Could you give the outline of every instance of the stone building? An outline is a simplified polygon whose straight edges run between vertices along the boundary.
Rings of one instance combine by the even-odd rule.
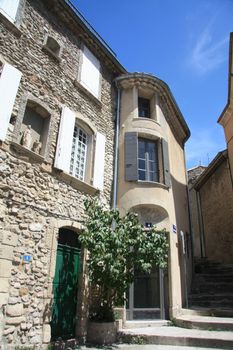
[[[218,122],[222,125],[224,129],[227,146],[228,155],[230,167],[232,186],[233,188],[233,31],[230,35],[229,59],[229,63],[228,84],[228,100],[226,105],[223,111],[218,120]]]
[[[85,198],[97,197],[107,206],[118,205],[122,212],[133,210],[139,213],[143,224],[165,226],[170,233],[170,256],[167,283],[162,293],[162,274],[155,271],[153,280],[144,280],[144,284],[157,286],[147,294],[160,300],[155,309],[164,309],[158,317],[165,317],[165,307],[160,297],[167,295],[166,309],[171,317],[178,313],[184,299],[186,279],[181,276],[186,266],[182,252],[182,237],[189,238],[188,210],[183,146],[189,131],[167,85],[153,76],[132,74],[128,75],[111,50],[68,0],[17,0],[0,2],[0,28],[1,32],[0,75],[0,272],[0,341],[8,346],[30,344],[40,348],[56,338],[86,337],[88,303],[85,254],[79,242],[78,235],[85,219],[83,204]],[[128,164],[124,175],[124,159],[128,161],[124,138],[131,134],[147,146],[154,145],[152,171],[140,167],[140,176],[129,179]],[[144,114],[137,115],[139,110],[147,111],[150,104],[150,118]],[[140,178],[143,170],[147,178]]]
[[[197,258],[206,258],[209,260],[221,263],[233,263],[233,176],[233,112],[232,108],[233,94],[233,90],[232,86],[233,82],[232,74],[233,70],[233,32],[230,36],[229,63],[229,74],[228,99],[227,104],[219,118],[218,122],[224,127],[227,149],[218,153],[206,169],[197,167],[195,172],[193,168],[188,171],[189,181],[189,187],[191,203],[192,222],[194,238],[194,256]]]

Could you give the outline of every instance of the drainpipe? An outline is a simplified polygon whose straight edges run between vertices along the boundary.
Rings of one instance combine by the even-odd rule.
[[[116,116],[116,120],[115,127],[116,125],[115,136],[115,150],[114,169],[113,188],[113,209],[116,209],[117,205],[117,198],[118,178],[118,167],[119,147],[119,134],[120,114],[120,107],[121,93],[120,89],[117,85],[117,81],[116,83],[117,91],[117,105]]]

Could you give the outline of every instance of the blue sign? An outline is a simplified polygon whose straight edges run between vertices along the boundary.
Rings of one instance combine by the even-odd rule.
[[[176,225],[173,224],[172,229],[173,227],[173,233],[177,233],[177,229]]]
[[[23,257],[23,261],[26,262],[30,262],[31,260],[31,255],[24,255]]]

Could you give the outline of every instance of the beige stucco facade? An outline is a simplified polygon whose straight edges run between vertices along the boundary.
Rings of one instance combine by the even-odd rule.
[[[169,297],[169,313],[171,317],[175,316],[179,311],[182,305],[182,291],[181,274],[184,274],[183,268],[184,260],[181,251],[180,232],[182,231],[190,237],[188,213],[188,207],[187,188],[183,145],[188,133],[187,127],[180,121],[177,108],[169,93],[167,86],[158,79],[153,76],[137,73],[124,76],[117,79],[117,85],[121,93],[120,113],[119,160],[118,193],[118,206],[121,212],[133,211],[137,213],[142,224],[151,223],[156,225],[159,229],[165,228],[169,233],[170,252],[168,273]],[[126,152],[125,137],[126,133],[137,133],[138,137],[147,140],[157,142],[158,162],[158,181],[125,181],[125,156]],[[170,168],[170,175],[171,183],[169,187],[165,183],[165,175],[163,165],[163,160],[162,139],[166,140],[168,147],[168,153]],[[150,102],[150,118],[139,118],[138,105],[138,97],[148,98]]]
[[[230,37],[229,58],[229,65],[228,86],[228,100],[226,106],[223,111],[218,121],[223,127],[224,129],[226,142],[227,144],[228,155],[230,167],[232,183],[232,187],[233,185],[233,33],[231,33]]]

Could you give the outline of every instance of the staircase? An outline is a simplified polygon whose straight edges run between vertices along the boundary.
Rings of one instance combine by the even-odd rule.
[[[191,347],[195,347],[227,349],[233,349],[233,265],[224,265],[219,263],[204,261],[199,261],[195,266],[195,274],[193,279],[192,288],[189,298],[189,305],[190,309],[182,309],[182,314],[174,320],[175,326],[163,325],[148,324],[142,325],[138,323],[138,329],[136,324],[130,325],[130,324],[119,332],[119,339],[123,342],[134,342],[138,343],[168,345],[173,346],[184,347],[191,350]]]
[[[199,309],[201,308],[208,309],[210,314],[213,316],[220,316],[233,317],[233,265],[225,265],[214,262],[202,261],[195,264],[195,273],[192,285],[191,295],[190,293],[189,298],[189,306],[193,309]]]

